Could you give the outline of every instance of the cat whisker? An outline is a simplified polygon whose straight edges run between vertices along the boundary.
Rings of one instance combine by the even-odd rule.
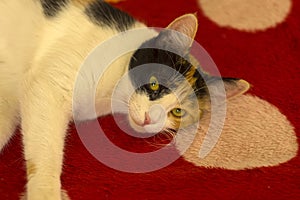
[[[176,135],[176,131],[172,129],[167,128],[167,129],[164,130],[164,133],[167,133],[163,136],[167,136],[168,141],[169,140],[173,140],[174,139]]]
[[[153,140],[155,141],[151,141],[145,140],[145,142],[150,146],[156,148],[161,148],[165,146],[165,144],[159,143],[156,141],[156,137],[158,136],[154,136]]]
[[[137,61],[137,59],[133,54],[132,59],[135,61]]]
[[[194,89],[194,91],[195,93],[199,91],[207,88],[206,84],[205,86],[199,87],[201,88]]]
[[[170,53],[166,51],[166,53],[169,57],[172,62],[174,68],[176,65],[172,57],[172,55],[170,55]]]
[[[147,140],[145,140],[147,144],[151,145],[153,147],[158,148],[162,148],[169,144],[172,139],[173,139],[173,135],[168,132],[164,131],[163,132],[156,135],[151,138],[151,141]]]

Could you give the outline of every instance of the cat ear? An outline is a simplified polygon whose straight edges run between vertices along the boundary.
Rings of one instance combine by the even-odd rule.
[[[223,81],[226,94],[226,98],[229,99],[230,99],[243,94],[249,90],[250,86],[250,84],[246,81],[242,79],[224,78],[222,79]]]
[[[191,46],[195,38],[198,27],[198,22],[197,17],[193,14],[186,14],[177,18],[171,23],[167,26],[165,30],[161,31],[157,38],[157,43],[161,45],[164,44],[163,48],[166,50],[170,50],[180,54],[185,55],[188,53]]]
[[[241,79],[231,78],[213,78],[213,81],[208,81],[208,83],[207,85],[212,96],[217,97],[224,96],[224,90],[221,88],[224,86],[226,97],[226,99],[230,99],[243,94],[250,89],[250,84],[246,81]]]
[[[171,23],[167,26],[167,29],[170,29],[178,32],[183,34],[187,36],[192,40],[188,41],[188,42],[190,42],[185,45],[190,46],[191,46],[194,39],[196,35],[198,28],[198,20],[195,14],[186,14],[177,18]]]

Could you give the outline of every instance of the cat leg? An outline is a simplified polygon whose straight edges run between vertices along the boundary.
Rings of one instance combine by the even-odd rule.
[[[64,142],[70,116],[70,105],[66,101],[61,89],[56,86],[53,82],[45,80],[40,81],[36,79],[30,83],[30,85],[26,87],[27,91],[21,101],[22,130],[27,173],[27,190],[24,199],[33,200],[56,200],[67,199],[66,194],[61,192],[61,185],[60,178],[62,170]]]
[[[61,195],[61,199],[64,200],[70,200],[70,199],[66,191],[62,190]],[[28,200],[27,195],[27,193],[23,193],[25,194],[22,194],[20,200]]]
[[[0,153],[3,148],[8,142],[11,137],[14,133],[17,125],[18,125],[19,121],[18,114],[19,107],[18,103],[17,98],[9,96],[7,93],[1,92],[1,89],[0,92]]]

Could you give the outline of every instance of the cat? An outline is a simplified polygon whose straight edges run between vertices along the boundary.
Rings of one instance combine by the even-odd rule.
[[[74,84],[79,68],[89,52],[102,42],[121,32],[147,27],[144,23],[140,22],[124,12],[103,1],[91,0],[1,0],[0,5],[0,149],[1,151],[12,136],[17,126],[21,128],[27,172],[27,184],[24,199],[35,200],[51,200],[68,199],[67,194],[63,192],[60,180],[62,169],[64,143],[69,122],[72,121],[72,100]],[[128,119],[132,128],[139,132],[156,132],[160,130],[165,130],[174,132],[178,131],[180,124],[187,126],[201,117],[193,105],[189,103],[190,93],[195,92],[200,110],[207,108],[208,88],[204,81],[204,77],[208,80],[208,84],[214,85],[220,82],[224,83],[227,99],[241,94],[248,90],[249,84],[241,79],[214,77],[196,70],[200,66],[193,66],[188,60],[189,50],[198,28],[197,17],[193,14],[187,14],[177,18],[164,30],[155,34],[140,44],[141,47],[151,45],[158,48],[165,47],[180,51],[185,57],[167,51],[154,48],[140,49],[120,57],[117,61],[112,63],[99,82],[96,95],[97,116],[109,115],[113,110],[102,99],[111,99],[114,87],[123,74],[136,68],[140,65],[152,63],[159,63],[170,67],[184,77],[191,85],[192,90],[185,90],[185,84],[181,84],[182,79],[172,79],[169,73],[150,65],[138,78],[133,73],[127,83],[131,88],[135,88],[128,104]],[[165,109],[164,118],[156,118],[149,110],[152,105],[159,105]],[[172,91],[180,88],[182,103],[179,105]],[[188,36],[192,40],[187,40],[177,36],[174,31]],[[165,121],[162,128],[158,129],[156,124]],[[147,84],[141,84],[141,80],[148,80]],[[77,112],[84,111],[79,105]]]

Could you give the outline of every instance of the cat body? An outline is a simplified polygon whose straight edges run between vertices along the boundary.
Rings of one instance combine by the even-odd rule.
[[[111,27],[102,27],[92,22],[84,12],[84,6],[78,2],[70,3],[65,11],[57,11],[60,16],[46,17],[39,1],[29,0],[20,1],[14,0],[0,1],[0,75],[0,150],[7,143],[17,125],[21,122],[28,179],[27,194],[27,199],[61,199],[60,178],[63,156],[64,139],[69,121],[72,119],[72,92],[77,72],[83,61],[90,51],[102,42],[121,31]],[[113,76],[109,77],[109,81],[106,81],[100,96],[105,97],[113,90],[114,82],[118,80],[124,72],[126,65],[129,61],[129,57],[117,60],[109,69],[114,71]],[[110,112],[110,106],[102,106],[102,115]],[[145,26],[137,22],[132,24],[132,28],[143,27]],[[122,71],[119,66],[125,66]]]
[[[6,27],[1,32],[1,46],[0,53],[1,67],[1,79],[4,83],[0,90],[6,90],[10,95],[13,90],[18,99],[21,98],[23,92],[27,90],[25,82],[31,82],[25,78],[41,77],[40,74],[47,74],[47,79],[52,79],[60,87],[69,92],[64,94],[69,96],[65,99],[71,100],[73,85],[78,70],[86,56],[99,44],[122,31],[112,27],[102,27],[97,24],[92,22],[89,17],[85,14],[85,6],[79,1],[75,1],[62,11],[56,11],[58,16],[46,17],[41,5],[38,1],[26,0],[24,1],[7,1],[1,2],[1,12],[4,17],[1,18],[1,27]],[[114,83],[121,77],[126,69],[126,64],[131,57],[127,56],[128,57],[115,63],[108,69],[114,71],[114,75],[107,78],[111,81],[101,81],[108,84]],[[100,95],[105,96],[112,91],[112,86],[104,86]],[[146,27],[141,23],[137,22],[132,22],[132,28]],[[23,13],[22,21],[16,13]],[[64,80],[58,80],[62,77],[58,74],[65,74]],[[46,67],[44,63],[49,63]],[[115,66],[119,70],[114,70]],[[21,27],[17,25],[21,23]],[[51,80],[43,80],[47,82]],[[108,71],[107,74],[112,74]]]
[[[137,21],[125,13],[112,7],[103,1],[87,0],[58,1],[54,0],[1,0],[0,5],[0,139],[0,151],[5,146],[13,134],[16,127],[20,125],[22,132],[27,172],[27,190],[24,198],[31,200],[45,200],[51,199],[56,200],[67,198],[66,194],[61,193],[60,177],[62,169],[64,143],[69,122],[72,121],[72,104],[74,84],[80,67],[88,54],[98,45],[119,33],[124,31],[147,27],[142,23]],[[183,117],[173,112],[176,107],[175,97],[157,84],[158,77],[148,77],[151,84],[143,87],[133,95],[129,109],[133,113],[129,119],[133,128],[139,131],[144,131],[143,126],[151,126],[153,116],[146,111],[153,104],[161,104],[166,107],[170,107],[167,114],[169,126],[176,126]],[[154,61],[140,62],[140,58],[157,58],[149,52],[133,52],[120,57],[111,64],[100,80],[96,95],[96,105],[99,117],[111,113],[111,101],[112,92],[116,84],[125,73],[139,64],[148,63]],[[182,32],[193,39],[197,28],[197,18],[192,14],[179,18],[167,27]],[[193,66],[189,65],[182,73],[186,78],[188,75],[187,71],[195,71],[188,76],[194,77],[193,87],[196,91],[200,84],[196,79],[200,79]],[[158,34],[154,30],[149,42],[162,41],[158,44],[168,41],[162,36],[168,37],[168,33],[161,34],[161,38],[156,38]],[[235,82],[244,86],[235,91],[234,95],[242,93],[247,90],[247,86],[242,82]],[[84,106],[79,106],[75,112],[84,112]],[[185,41],[183,46],[187,49],[191,46]],[[170,100],[174,102],[173,106],[167,105]],[[176,68],[178,72],[182,65],[180,62],[180,67]],[[174,43],[181,43],[175,39]],[[81,99],[84,103],[84,94]],[[133,81],[127,83],[134,85]],[[177,59],[176,54],[172,58]],[[162,63],[170,63],[173,60]],[[172,131],[177,128],[171,127]],[[141,108],[142,103],[145,108]]]

